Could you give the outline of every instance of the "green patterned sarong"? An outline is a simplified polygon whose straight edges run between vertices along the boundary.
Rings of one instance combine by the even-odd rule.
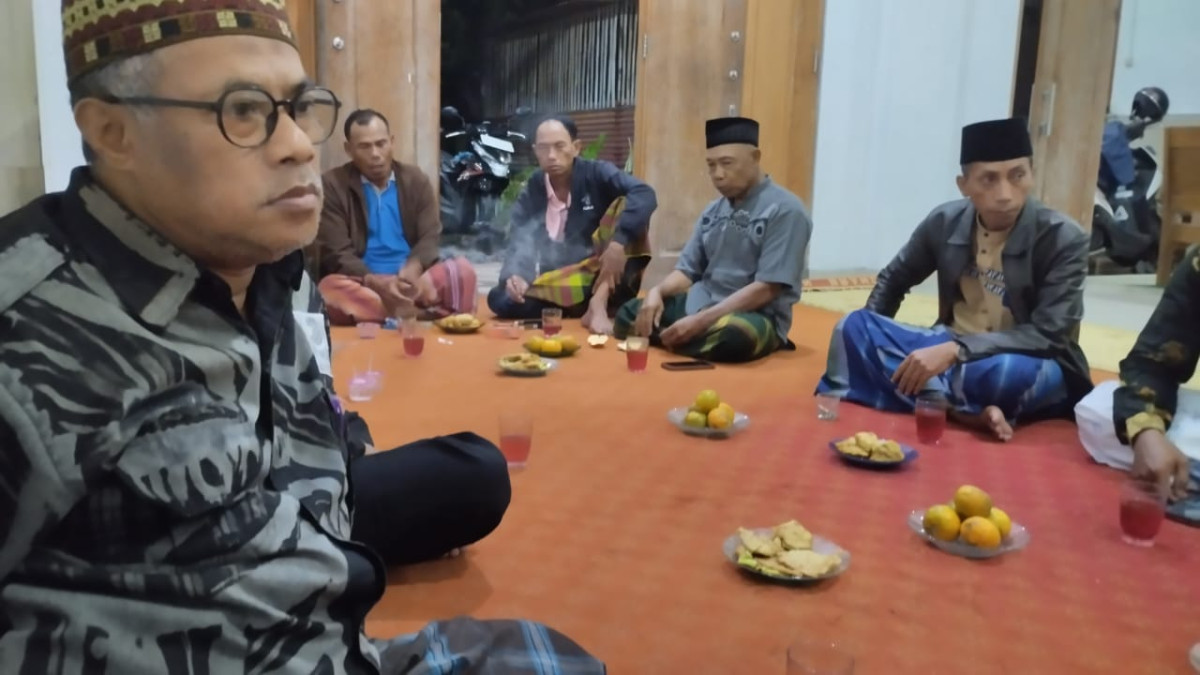
[[[765,316],[756,312],[739,312],[722,316],[705,332],[687,343],[676,348],[674,352],[688,357],[718,362],[744,362],[759,359],[777,350],[783,345],[772,322]],[[660,332],[686,316],[686,294],[681,294],[665,299],[659,327],[654,329],[650,338],[652,345],[661,347]],[[624,304],[617,313],[614,323],[614,334],[619,339],[623,339],[632,331],[642,300],[634,299]]]

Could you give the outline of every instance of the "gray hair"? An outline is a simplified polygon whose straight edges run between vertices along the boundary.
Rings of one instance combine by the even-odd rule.
[[[104,99],[110,97],[128,97],[149,95],[157,84],[161,69],[160,63],[152,52],[122,58],[114,61],[98,69],[83,75],[68,85],[70,106],[74,107],[78,102],[88,98]],[[94,162],[96,155],[84,140],[83,145],[83,156],[89,164]],[[141,114],[141,110],[134,108],[134,114]]]

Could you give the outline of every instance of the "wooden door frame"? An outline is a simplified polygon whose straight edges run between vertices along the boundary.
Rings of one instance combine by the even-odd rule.
[[[440,163],[441,0],[406,0],[402,2],[314,2],[317,81],[334,91],[343,102],[341,120],[357,108],[368,107],[380,111],[390,121],[396,159],[420,167],[436,186]],[[340,127],[326,144],[322,157],[322,168],[327,169],[348,161],[343,148],[344,137]]]
[[[1036,71],[1030,108],[1030,134],[1033,141],[1036,194],[1048,206],[1063,211],[1090,231],[1093,199],[1099,167],[1103,130],[1111,92],[1121,0],[1043,0]],[[1097,62],[1107,64],[1097,68]]]
[[[742,95],[742,114],[760,121],[764,166],[773,179],[800,197],[808,207],[812,208],[821,59],[825,0],[750,0],[747,7],[745,74]],[[795,54],[790,63],[777,58],[781,54]]]

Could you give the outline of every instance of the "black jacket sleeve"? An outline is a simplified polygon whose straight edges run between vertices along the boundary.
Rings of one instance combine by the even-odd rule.
[[[1166,431],[1176,411],[1179,386],[1194,375],[1200,350],[1200,279],[1200,249],[1190,253],[1174,271],[1152,316],[1141,332],[1131,352],[1120,364],[1121,385],[1114,393],[1113,414],[1116,433],[1123,443],[1130,443],[1139,431],[1152,428]]]

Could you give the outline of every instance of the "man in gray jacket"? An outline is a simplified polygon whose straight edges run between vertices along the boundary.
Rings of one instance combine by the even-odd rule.
[[[1090,370],[1077,342],[1082,313],[1088,237],[1076,221],[1028,197],[1033,185],[1031,144],[1024,119],[1006,119],[971,124],[963,129],[959,188],[965,198],[941,205],[926,217],[897,256],[882,270],[865,308],[848,314],[833,332],[827,369],[816,390],[886,411],[911,411],[919,394],[933,392],[945,397],[954,420],[990,431],[1000,440],[1010,440],[1016,421],[1068,415],[1077,401],[1091,389]],[[936,272],[938,280],[939,319],[931,329],[903,325],[892,320],[907,292]]]

